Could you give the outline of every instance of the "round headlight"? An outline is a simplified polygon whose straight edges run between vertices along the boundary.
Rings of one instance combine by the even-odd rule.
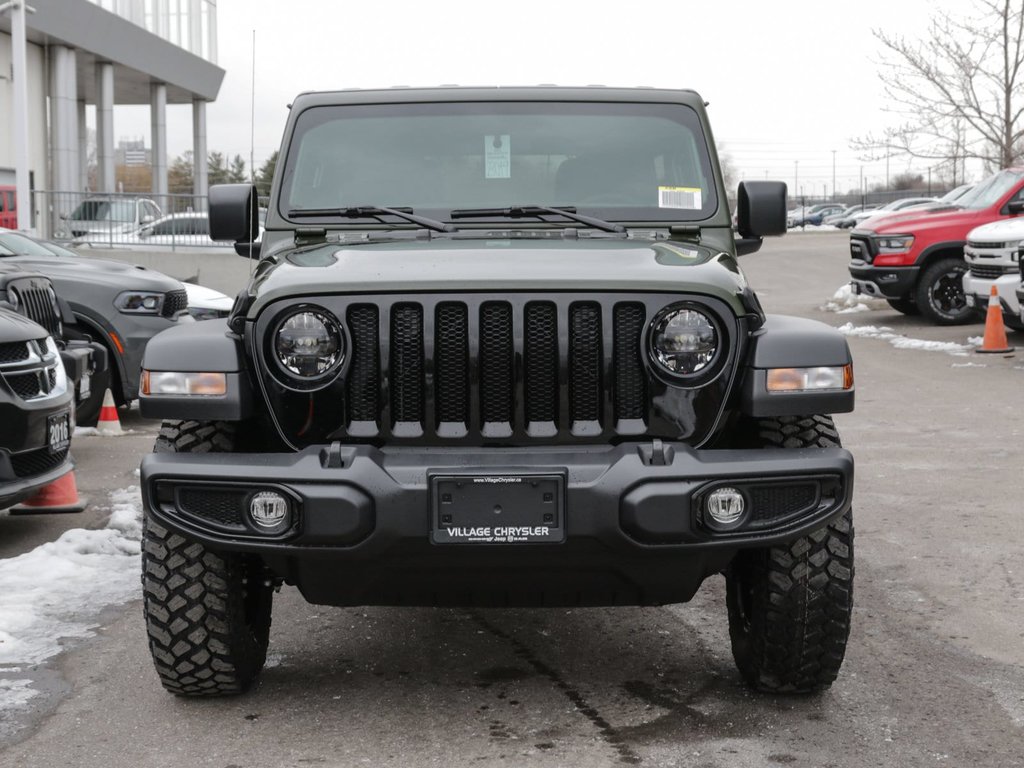
[[[695,309],[684,308],[666,312],[657,320],[652,333],[652,351],[655,362],[668,373],[681,376],[689,376],[705,370],[715,358],[719,342],[718,333],[714,324],[708,316]]]
[[[344,351],[343,337],[337,321],[325,312],[304,311],[290,316],[279,325],[274,338],[274,351],[283,369],[299,379],[315,380],[331,372],[341,361]]]

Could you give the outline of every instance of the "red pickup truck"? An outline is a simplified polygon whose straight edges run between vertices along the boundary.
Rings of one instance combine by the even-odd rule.
[[[911,211],[870,218],[852,231],[850,240],[851,260],[849,268],[854,292],[887,300],[892,307],[905,314],[920,314],[935,324],[948,325],[970,322],[977,318],[975,310],[967,305],[961,279],[968,268],[962,254],[968,233],[975,227],[1024,212],[1024,168],[1011,168],[999,172],[984,180],[955,203],[955,207],[929,211]]]

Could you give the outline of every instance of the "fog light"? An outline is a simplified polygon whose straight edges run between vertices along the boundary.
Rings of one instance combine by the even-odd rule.
[[[261,491],[251,497],[249,505],[249,516],[254,525],[264,532],[271,533],[280,532],[288,528],[291,522],[290,506],[287,498],[280,493],[273,491]]]
[[[705,502],[705,511],[717,527],[727,527],[735,524],[742,518],[745,508],[745,503],[743,495],[736,488],[727,487],[717,489],[708,495]]]

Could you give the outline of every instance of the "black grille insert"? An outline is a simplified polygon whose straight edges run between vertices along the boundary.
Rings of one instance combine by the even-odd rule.
[[[642,422],[646,420],[647,402],[647,382],[642,357],[642,337],[645,318],[645,307],[638,303],[619,303],[614,308],[614,406],[616,420]]]
[[[42,474],[59,466],[66,460],[68,452],[67,448],[51,455],[47,447],[34,450],[16,454],[11,454],[10,459],[15,476],[19,478],[27,478]]]
[[[32,372],[20,374],[6,374],[4,377],[7,383],[16,394],[23,399],[28,399],[38,397],[43,392],[40,381],[40,375],[38,371],[32,371]]]
[[[394,425],[405,423],[422,426],[424,407],[423,313],[420,304],[397,304],[393,309],[391,321],[390,375],[392,420]],[[421,428],[410,431],[422,432]]]
[[[162,309],[162,315],[166,318],[171,318],[180,312],[185,311],[188,307],[187,291],[183,289],[166,292],[164,303]]]
[[[10,342],[0,344],[0,365],[21,362],[27,360],[29,356],[28,345],[24,342]]]
[[[373,305],[354,305],[348,309],[348,327],[353,346],[351,364],[347,382],[349,417],[350,422],[378,422],[380,409],[380,360],[379,337],[379,309]]]
[[[183,512],[221,527],[236,530],[246,530],[243,515],[246,492],[242,491],[200,488],[181,488],[178,495],[178,505]]]
[[[601,312],[600,305],[588,302],[573,305],[570,310],[569,360],[570,404],[571,418],[574,424],[581,422],[598,422],[600,417],[602,394],[601,388],[602,354]]]
[[[463,435],[469,420],[469,385],[470,381],[468,311],[466,305],[460,302],[443,302],[437,305],[435,318],[434,367],[436,421],[440,423],[456,423],[463,426]]]
[[[554,432],[557,428],[558,402],[558,371],[559,359],[557,315],[555,304],[549,302],[531,302],[526,305],[524,327],[525,411],[528,429]]]
[[[502,425],[509,435],[514,416],[514,395],[515,391],[514,370],[515,354],[513,332],[513,314],[511,305],[506,302],[485,302],[480,309],[480,388],[481,416],[485,425]]]

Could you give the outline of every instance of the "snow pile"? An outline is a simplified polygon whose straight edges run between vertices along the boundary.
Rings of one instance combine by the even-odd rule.
[[[138,487],[133,487],[111,493],[112,513],[106,528],[96,530],[74,529],[64,532],[58,539],[16,557],[0,560],[0,709],[24,704],[34,693],[29,687],[31,680],[16,679],[22,667],[36,665],[61,651],[61,638],[83,638],[92,636],[96,615],[106,606],[136,598],[140,593],[141,505]]]
[[[877,300],[863,298],[853,293],[850,284],[844,284],[838,289],[827,303],[818,308],[822,311],[834,312],[840,314],[849,314],[870,311],[881,303]]]
[[[888,341],[891,345],[898,349],[910,349],[941,352],[964,357],[972,349],[972,344],[961,344],[953,342],[946,342],[925,340],[909,338],[896,333],[890,327],[860,326],[855,326],[850,322],[837,329],[846,336],[869,338],[875,338]]]

